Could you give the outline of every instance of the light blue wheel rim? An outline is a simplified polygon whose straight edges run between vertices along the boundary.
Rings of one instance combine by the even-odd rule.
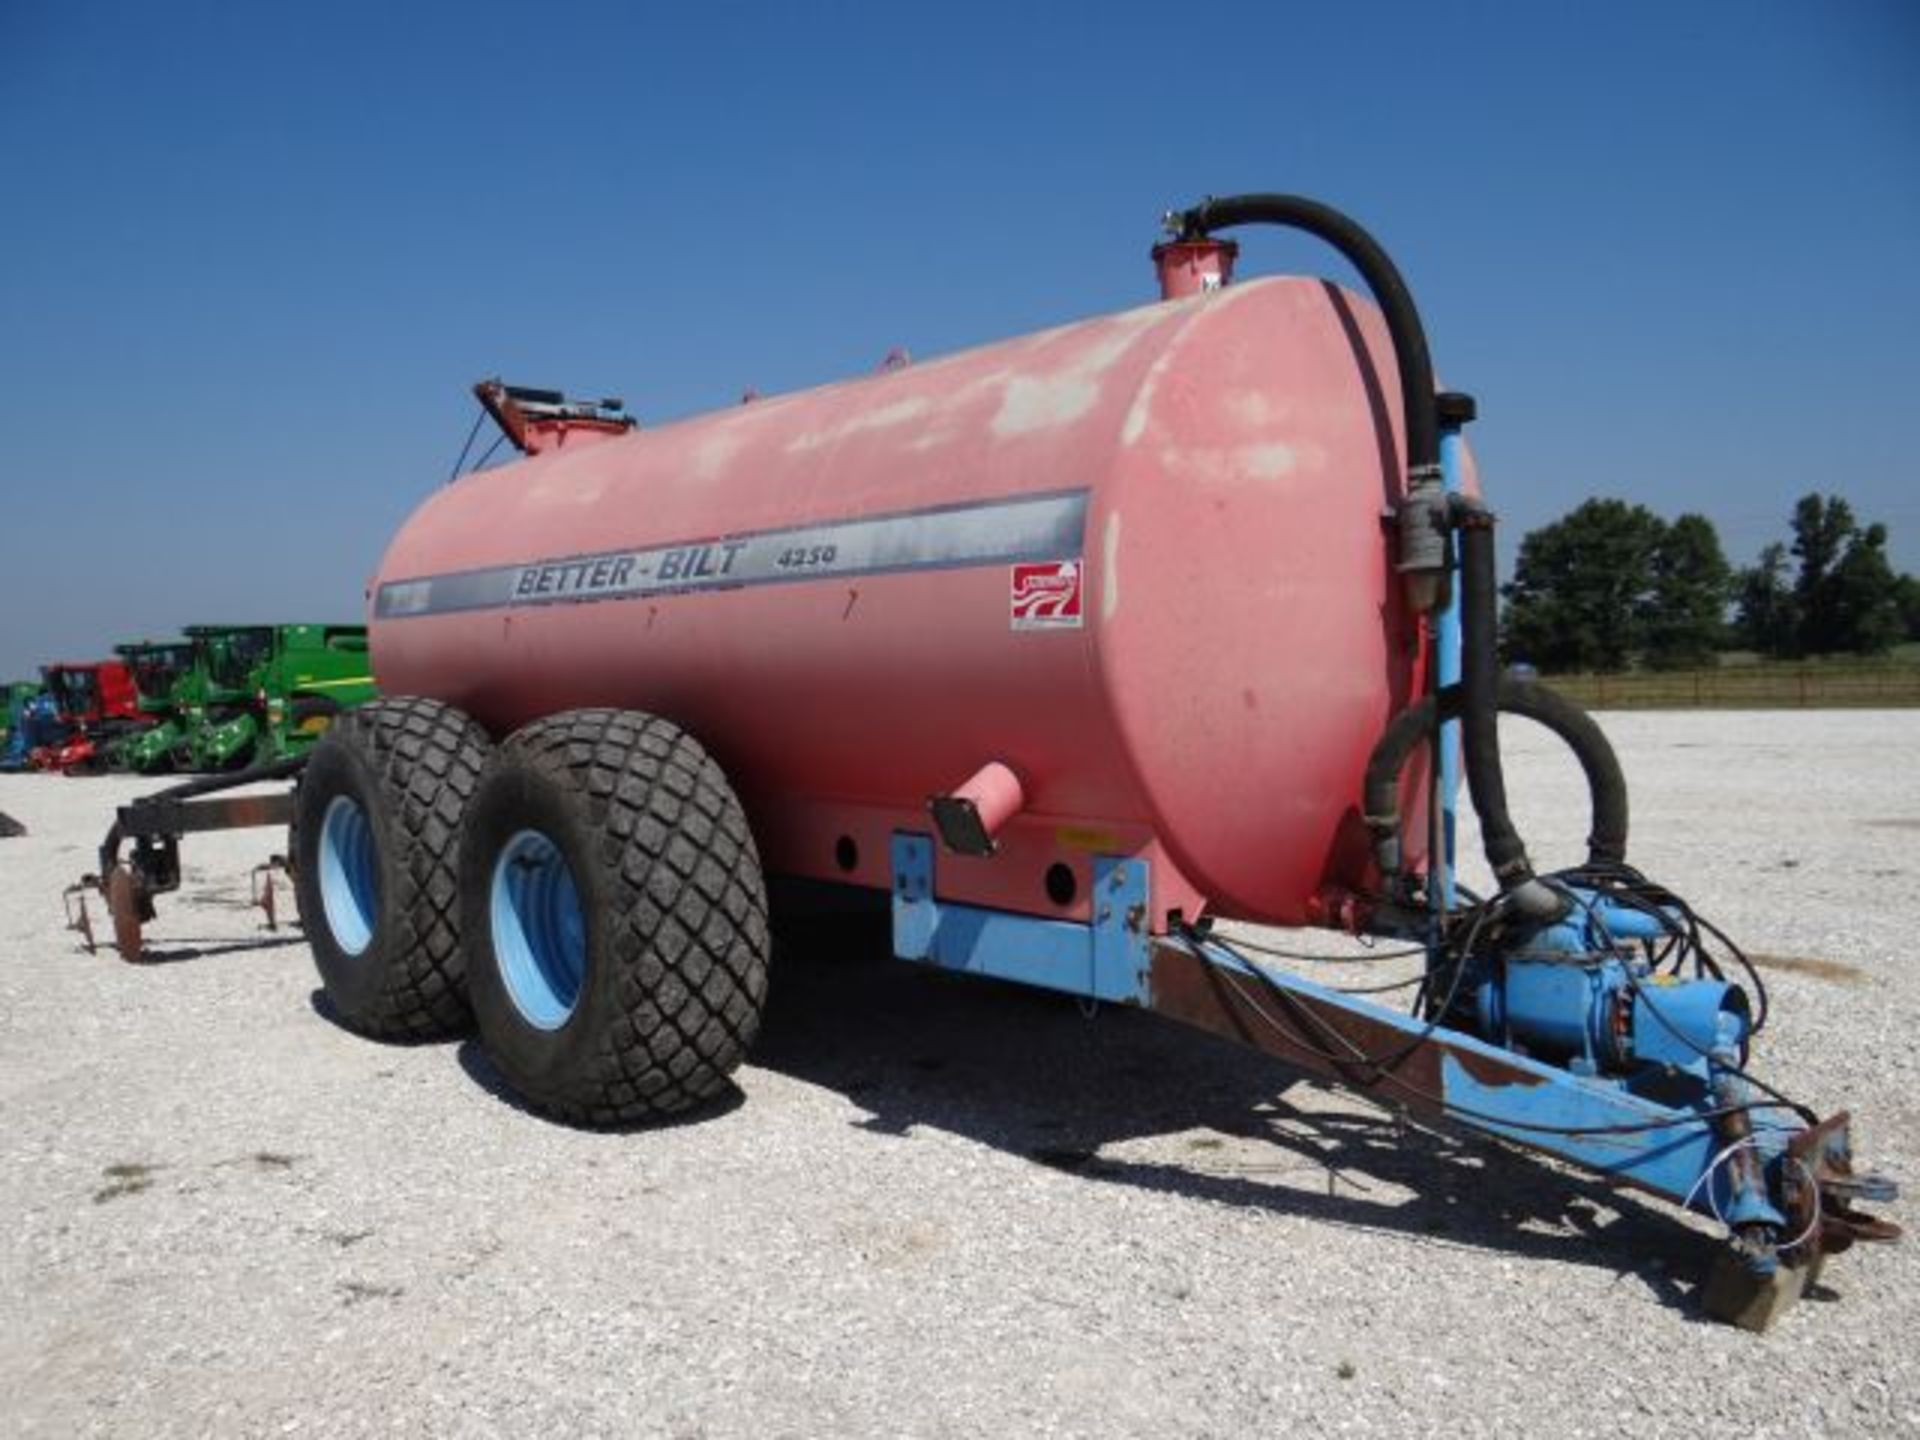
[[[549,1032],[563,1026],[578,1005],[586,968],[586,925],[574,877],[558,847],[540,831],[528,829],[517,832],[500,852],[491,880],[490,913],[492,948],[510,1003],[529,1025]]]
[[[326,922],[335,944],[348,956],[359,957],[370,945],[380,911],[377,854],[371,825],[360,803],[345,795],[334,796],[324,813],[318,849],[319,884]]]

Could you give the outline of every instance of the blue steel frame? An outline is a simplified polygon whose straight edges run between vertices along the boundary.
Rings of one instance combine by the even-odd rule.
[[[1429,886],[1437,913],[1443,914],[1455,904],[1457,808],[1460,773],[1460,724],[1451,719],[1442,725],[1441,759],[1438,773],[1434,778],[1434,801],[1441,817],[1441,855],[1429,861],[1433,883]],[[1436,618],[1434,664],[1438,689],[1457,684],[1461,681],[1462,639],[1457,564],[1451,570],[1447,602]],[[1463,493],[1463,439],[1459,423],[1444,423],[1438,439],[1443,492],[1449,496]]]
[[[1149,879],[1146,861],[1100,857],[1093,860],[1092,924],[1052,920],[939,901],[935,893],[935,845],[931,836],[896,832],[891,841],[893,948],[899,958],[1116,1003],[1147,1004],[1149,996]]]
[[[1577,1074],[1472,1036],[1254,962],[1224,944],[1151,935],[1150,866],[1140,859],[1095,857],[1091,923],[1053,920],[940,900],[936,890],[936,842],[930,835],[897,831],[891,840],[893,949],[898,957],[961,972],[1033,985],[1086,999],[1157,1008],[1154,981],[1155,948],[1174,947],[1251,986],[1250,1012],[1261,1013],[1261,999],[1327,1020],[1348,1016],[1392,1037],[1387,1049],[1428,1048],[1438,1055],[1439,1092],[1417,1091],[1391,1066],[1360,1087],[1483,1133],[1564,1158],[1604,1176],[1731,1219],[1753,1216],[1756,1198],[1777,1224],[1778,1213],[1736,1181],[1735,1168],[1722,1163],[1725,1141],[1704,1116],[1632,1093],[1622,1079]],[[1764,1167],[1774,1165],[1799,1127],[1771,1109],[1751,1111],[1752,1143]],[[1310,1064],[1296,1033],[1295,1044],[1262,1047]],[[1339,1075],[1355,1066],[1317,1066]]]
[[[1691,1110],[1668,1106],[1628,1091],[1620,1080],[1585,1076],[1527,1057],[1454,1029],[1432,1026],[1414,1016],[1389,1009],[1293,975],[1261,967],[1225,946],[1203,942],[1191,945],[1214,968],[1243,976],[1257,985],[1256,993],[1308,1001],[1314,1014],[1353,1015],[1392,1032],[1401,1042],[1435,1046],[1439,1051],[1439,1094],[1417,1097],[1387,1068],[1378,1087],[1386,1099],[1425,1101],[1414,1108],[1430,1109],[1465,1127],[1558,1156],[1607,1177],[1733,1220],[1735,1208],[1744,1216],[1753,1197],[1741,1195],[1728,1166],[1718,1166],[1710,1182],[1705,1177],[1725,1144],[1708,1120]],[[1782,1119],[1784,1112],[1759,1108],[1751,1113],[1754,1144],[1766,1164],[1776,1158],[1802,1126]],[[1777,1212],[1758,1218],[1781,1219]]]

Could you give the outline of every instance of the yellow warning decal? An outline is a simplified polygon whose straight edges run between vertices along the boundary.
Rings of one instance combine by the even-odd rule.
[[[1090,827],[1072,826],[1057,827],[1054,833],[1055,843],[1065,849],[1112,854],[1121,852],[1122,843],[1119,837],[1111,832]]]

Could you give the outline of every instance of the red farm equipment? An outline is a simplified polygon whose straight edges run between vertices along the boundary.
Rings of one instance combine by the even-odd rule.
[[[1408,1111],[1539,1151],[1719,1218],[1728,1230],[1706,1301],[1723,1318],[1764,1326],[1836,1252],[1898,1231],[1855,1208],[1895,1189],[1852,1168],[1847,1117],[1798,1106],[1748,1069],[1760,988],[1732,943],[1628,861],[1626,782],[1604,734],[1575,704],[1498,668],[1494,530],[1464,437],[1474,401],[1436,387],[1424,326],[1398,270],[1374,239],[1339,212],[1301,197],[1254,194],[1177,211],[1155,251],[1162,301],[928,362],[633,433],[617,406],[487,383],[479,396],[523,459],[460,477],[424,501],[389,544],[370,592],[370,642],[383,699],[342,716],[307,758],[187,786],[122,809],[87,883],[106,892],[123,954],[137,959],[155,896],[179,884],[178,840],[194,828],[290,822],[298,903],[334,1015],[369,1036],[419,1038],[476,1029],[496,1068],[532,1107],[568,1123],[608,1126],[681,1113],[720,1095],[755,1038],[769,977],[769,875],[877,907],[901,959],[1149,1010],[1246,1044]],[[1592,839],[1582,864],[1538,871],[1508,814],[1496,719],[1504,711],[1537,719],[1573,752],[1588,779]],[[1412,1013],[1278,969],[1215,927],[1218,918],[1328,928],[1395,939],[1425,959]],[[1236,247],[1218,233],[1256,223],[1305,230],[1342,253],[1373,299],[1313,277],[1231,282]],[[1464,779],[1496,885],[1480,896],[1455,881],[1452,820]],[[234,784],[297,776],[292,794],[206,799]]]
[[[56,701],[60,723],[68,730],[65,740],[38,748],[31,758],[35,768],[71,775],[97,773],[108,768],[108,752],[113,743],[152,723],[151,718],[141,709],[137,687],[131,669],[121,659],[84,662],[64,662],[42,667],[46,688]]]

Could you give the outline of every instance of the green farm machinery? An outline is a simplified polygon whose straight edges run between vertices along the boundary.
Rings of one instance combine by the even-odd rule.
[[[185,707],[198,692],[194,644],[187,640],[131,642],[114,647],[133,675],[139,710],[151,723],[117,743],[109,756],[112,767],[144,773],[161,773],[177,766],[186,737]]]
[[[315,744],[337,715],[375,696],[365,626],[297,623],[274,625],[192,625],[184,629],[195,649],[192,688],[181,708],[184,753],[188,768],[205,771],[226,770],[302,755]]]

